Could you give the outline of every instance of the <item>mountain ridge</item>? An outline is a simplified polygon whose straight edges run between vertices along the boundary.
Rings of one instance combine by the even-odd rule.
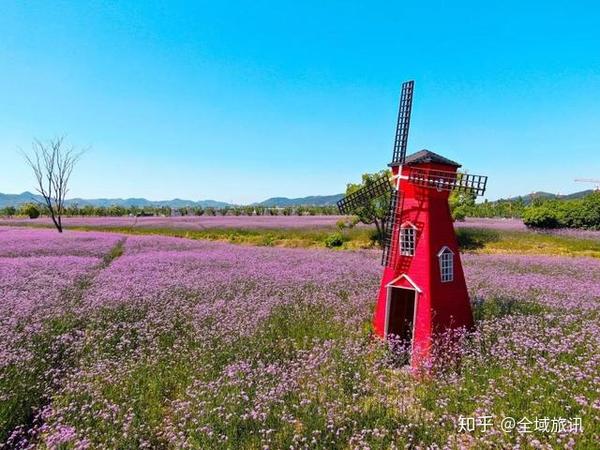
[[[301,206],[326,206],[335,205],[337,201],[343,198],[344,194],[336,194],[332,195],[309,196],[297,198],[277,197],[272,197],[259,203],[255,203],[255,205],[269,207]]]
[[[210,199],[197,201],[177,198],[169,200],[150,200],[140,197],[132,197],[128,198],[99,198],[93,199],[73,198],[65,200],[67,205],[76,204],[81,207],[88,205],[104,207],[113,206],[120,206],[153,207],[168,206],[172,208],[191,207],[211,207],[216,208],[240,206],[225,202]],[[321,195],[294,198],[282,197],[272,197],[260,202],[255,202],[248,206],[278,207],[299,206],[332,206],[345,195],[341,194]],[[564,195],[554,194],[542,191],[504,199],[499,199],[491,202],[506,201],[514,201],[521,197],[527,205],[535,198],[545,198],[574,199],[581,198],[593,192],[592,188]],[[8,194],[0,193],[0,208],[11,206],[17,207],[22,204],[32,202],[44,202],[40,195],[26,191],[20,194]]]
[[[574,199],[578,199],[586,196],[590,194],[595,191],[592,189],[586,189],[588,190],[579,191],[569,194],[555,194],[543,191],[539,191],[533,192],[529,194],[507,198],[508,199],[499,199],[495,201],[516,201],[521,197],[526,204],[531,202],[534,198],[553,199],[567,200]]]

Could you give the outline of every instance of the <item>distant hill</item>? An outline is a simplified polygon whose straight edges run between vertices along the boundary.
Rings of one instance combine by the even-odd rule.
[[[506,200],[513,201],[518,200],[519,197],[523,199],[526,204],[529,204],[534,198],[553,199],[557,199],[566,200],[582,198],[594,192],[591,188],[590,190],[586,190],[564,195],[540,191],[520,196],[518,196],[506,199],[498,199],[501,200]]]
[[[558,198],[565,199],[575,199],[582,198],[594,192],[594,190],[590,189],[588,190],[582,191],[566,195],[562,195]]]
[[[11,206],[18,206],[24,203],[28,203],[38,201],[43,201],[42,197],[38,195],[28,192],[24,192],[20,194],[6,194],[0,193],[0,208]]]
[[[81,207],[88,205],[103,207],[113,206],[126,206],[147,207],[168,206],[172,208],[179,208],[189,206],[194,207],[207,207],[220,208],[233,205],[225,202],[210,200],[202,200],[196,201],[181,199],[177,199],[157,201],[153,201],[142,198],[101,198],[93,199],[73,198],[66,201],[66,205],[71,205],[76,204]],[[312,196],[300,198],[296,198],[276,197],[268,199],[254,205],[273,207],[300,206],[321,206],[334,205],[337,201],[343,197],[343,194],[323,196]],[[24,192],[20,194],[4,194],[0,193],[0,208],[8,206],[18,206],[22,204],[37,201],[42,202],[43,198],[39,195],[28,192]]]
[[[147,206],[148,207],[168,206],[172,208],[179,208],[188,206],[193,207],[210,207],[219,208],[227,206],[231,206],[227,203],[213,200],[202,200],[196,201],[180,199],[153,201],[142,198],[129,198],[123,199],[119,198],[113,199],[108,198],[92,199],[88,199],[74,198],[67,201],[68,205],[76,204],[80,206],[90,205],[103,207],[114,206],[121,206],[125,207],[130,206],[143,207]]]
[[[328,206],[333,205],[345,195],[343,194],[334,194],[336,195],[320,196],[311,196],[299,198],[276,197],[270,198],[259,203],[256,204],[260,206],[271,207],[303,206]]]
[[[213,200],[201,200],[197,201],[181,199],[175,199],[158,201],[148,200],[144,198],[101,198],[93,199],[73,198],[66,201],[67,205],[76,204],[81,207],[88,205],[104,207],[113,206],[124,206],[149,207],[168,206],[172,208],[191,207],[207,207],[220,208],[234,205],[224,202]],[[336,195],[310,196],[298,198],[273,197],[258,203],[253,205],[268,207],[319,206],[332,206],[345,195],[343,194],[334,194]],[[43,201],[41,196],[27,191],[20,194],[0,194],[0,208],[8,206],[15,206],[34,201]],[[565,195],[559,195],[546,192],[535,192],[521,196],[527,205],[534,198],[548,198],[571,199],[581,198],[593,192],[593,190],[586,190]],[[500,200],[516,200],[520,197],[514,197]]]
[[[142,198],[107,198],[91,199],[74,198],[66,200],[67,205],[77,204],[79,207],[89,205],[103,207],[114,206],[128,206],[147,207],[168,206],[174,208],[178,208],[186,206],[215,207],[216,208],[231,206],[227,203],[213,200],[203,200],[197,201],[177,199],[158,201],[153,201]],[[24,203],[39,201],[42,202],[43,198],[39,195],[28,192],[24,192],[20,194],[4,194],[0,193],[0,208],[8,206],[18,206]]]

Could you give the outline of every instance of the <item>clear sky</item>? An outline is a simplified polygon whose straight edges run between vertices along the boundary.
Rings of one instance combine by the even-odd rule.
[[[600,177],[600,4],[596,2],[472,1],[468,2],[288,1],[135,2],[3,1],[0,6],[0,192],[15,193],[33,189],[33,180],[17,150],[30,148],[31,139],[66,134],[73,144],[91,148],[74,173],[70,195],[80,197],[125,197],[211,199],[246,203],[280,195],[292,197],[343,192],[346,182],[358,180],[362,172],[380,170],[390,161],[400,85],[406,79],[416,79],[409,151],[428,148],[460,162],[471,172],[490,175],[488,199],[540,190],[565,193],[592,187],[573,183],[573,177]]]

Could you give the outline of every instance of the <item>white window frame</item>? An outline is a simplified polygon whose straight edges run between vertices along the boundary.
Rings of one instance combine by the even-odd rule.
[[[440,276],[441,282],[452,282],[454,278],[454,253],[451,249],[445,246],[437,253],[439,263],[440,271]]]
[[[411,340],[411,346],[410,353],[412,358],[413,352],[415,326],[420,296],[423,292],[415,282],[406,274],[403,274],[394,279],[386,285],[387,292],[386,297],[385,317],[384,334],[384,339],[387,339],[388,335],[389,320],[391,295],[392,295],[392,288],[399,288],[411,290],[414,290],[415,294],[413,317],[413,324]],[[408,286],[403,286],[404,279],[407,282]]]
[[[416,240],[417,228],[413,223],[407,222],[401,225],[399,233],[399,238],[400,256],[414,256],[415,252],[416,244]]]

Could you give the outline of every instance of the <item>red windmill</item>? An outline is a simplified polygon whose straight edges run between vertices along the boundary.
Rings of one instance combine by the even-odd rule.
[[[406,157],[406,150],[412,104],[414,80],[403,83],[391,167],[393,178],[382,177],[339,201],[337,206],[343,214],[349,214],[369,204],[375,199],[391,194],[391,199],[385,223],[385,242],[382,259],[384,269],[373,321],[375,332],[384,338],[392,334],[410,343],[412,365],[417,366],[429,355],[434,334],[451,328],[472,327],[473,319],[448,200],[451,190],[483,196],[488,177],[457,172],[460,164],[425,149]]]

